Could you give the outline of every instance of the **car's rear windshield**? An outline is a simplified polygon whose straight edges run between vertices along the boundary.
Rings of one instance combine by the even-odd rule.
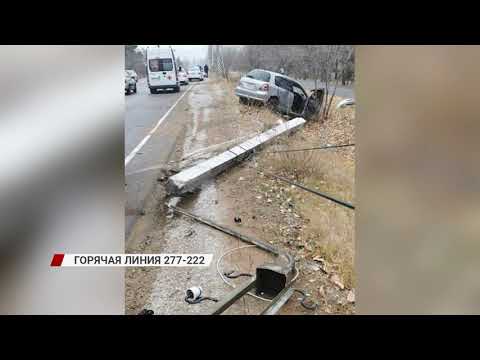
[[[149,61],[149,65],[150,71],[154,72],[161,71],[172,71],[173,69],[173,62],[171,58],[165,58],[163,59],[150,59]]]
[[[196,72],[200,70],[197,68],[190,68],[189,71],[192,72]]]
[[[270,82],[270,77],[271,79],[270,73],[260,70],[254,70],[250,72],[249,72],[246,76],[253,79],[266,82]]]

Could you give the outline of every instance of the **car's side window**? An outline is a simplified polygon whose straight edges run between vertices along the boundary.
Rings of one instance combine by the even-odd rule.
[[[302,96],[303,97],[307,97],[307,95],[303,89],[300,85],[296,83],[292,83],[292,91]]]
[[[286,90],[290,91],[289,83],[288,80],[282,77],[278,76],[276,76],[275,79],[275,84],[279,87]]]
[[[249,73],[246,76],[253,79],[261,81],[268,82],[270,81],[270,73],[264,71],[258,70],[254,70]]]

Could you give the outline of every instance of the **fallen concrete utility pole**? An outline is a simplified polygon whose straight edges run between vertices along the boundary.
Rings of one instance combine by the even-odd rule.
[[[306,121],[302,118],[296,118],[279,125],[267,131],[255,136],[248,140],[220,154],[182,171],[179,173],[169,178],[166,187],[167,192],[172,195],[179,195],[184,193],[193,191],[199,187],[206,179],[216,176],[228,168],[241,161],[257,149],[273,140],[280,135],[286,134],[303,126]]]

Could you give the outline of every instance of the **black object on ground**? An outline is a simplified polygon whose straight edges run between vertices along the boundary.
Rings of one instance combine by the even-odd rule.
[[[147,309],[143,309],[138,315],[154,315],[154,311],[152,310]]]

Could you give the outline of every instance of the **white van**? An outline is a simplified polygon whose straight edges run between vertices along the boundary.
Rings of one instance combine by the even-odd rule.
[[[173,49],[169,48],[147,48],[146,55],[147,59],[147,80],[150,91],[153,94],[159,92],[157,90],[172,89],[176,92],[180,92],[180,82],[178,77],[176,60],[174,54]]]

